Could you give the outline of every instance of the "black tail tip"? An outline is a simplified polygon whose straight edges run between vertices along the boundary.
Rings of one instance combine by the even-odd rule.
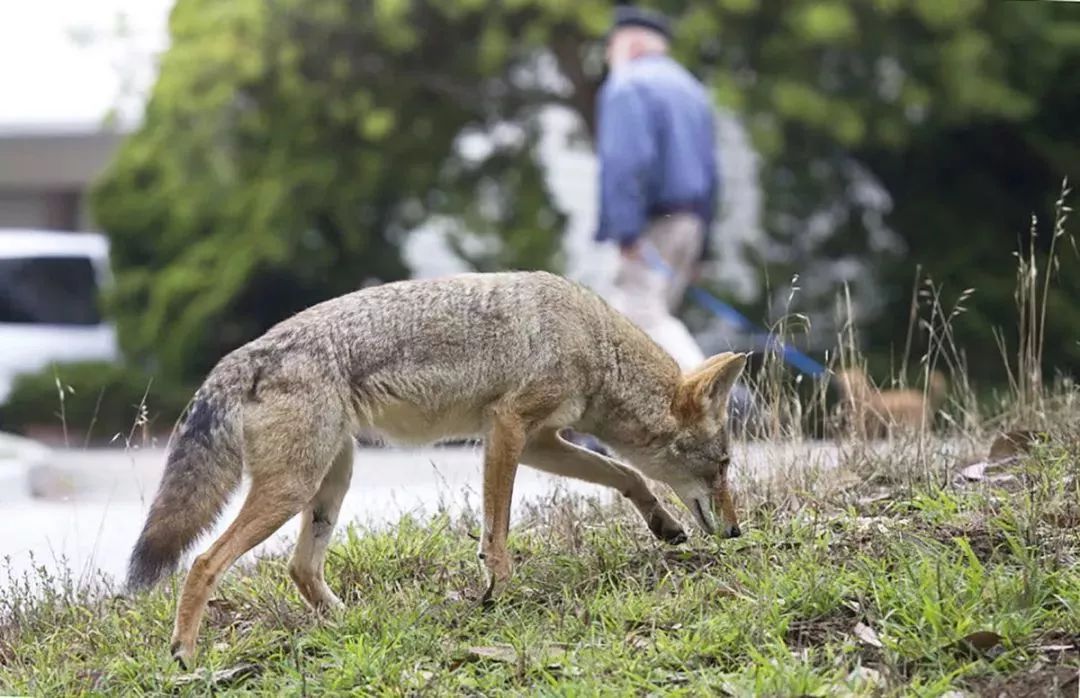
[[[151,589],[175,570],[177,561],[175,556],[153,549],[141,539],[136,545],[129,562],[125,588],[128,593],[136,593]]]
[[[173,569],[163,566],[150,566],[138,564],[129,567],[125,585],[126,593],[135,594],[150,590],[171,573]]]

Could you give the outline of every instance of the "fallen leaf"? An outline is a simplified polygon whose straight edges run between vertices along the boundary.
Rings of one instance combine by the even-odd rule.
[[[1040,651],[1048,653],[1061,652],[1066,652],[1076,648],[1076,645],[1070,644],[1052,644],[1048,645],[1039,646]]]
[[[636,650],[643,651],[647,650],[652,644],[650,638],[635,632],[627,633],[625,640],[628,645]]]
[[[1000,644],[1004,638],[996,633],[989,631],[976,631],[964,637],[963,640],[977,649],[986,650]]]
[[[538,659],[547,669],[557,669],[562,667],[567,657],[569,646],[564,643],[550,643],[542,650]]]
[[[985,472],[989,464],[985,462],[981,461],[967,466],[961,470],[959,474],[967,480],[978,481],[985,479]]]
[[[1014,459],[1021,454],[1029,452],[1034,444],[1038,442],[1044,434],[1031,430],[1015,430],[1003,433],[996,437],[991,446],[988,458],[991,462],[997,462]]]
[[[484,646],[470,647],[467,652],[466,659],[474,661],[479,660],[489,660],[507,663],[516,663],[518,660],[518,654],[512,647],[505,645],[499,645],[495,646]]]
[[[178,676],[175,680],[178,685],[185,685],[197,683],[218,686],[232,684],[249,677],[257,675],[260,669],[256,664],[245,663],[226,669],[215,671],[208,675],[206,672],[196,672]]]
[[[1008,482],[1016,480],[1015,476],[1007,473],[988,474],[987,470],[1004,464],[1008,461],[1001,461],[990,463],[982,461],[971,464],[965,467],[960,471],[959,476],[967,480],[974,482],[984,481],[994,483]]]
[[[908,524],[907,520],[886,516],[872,516],[871,517],[857,516],[849,521],[859,533],[874,532],[881,534],[888,534],[892,533],[893,529]]]
[[[864,506],[885,500],[891,499],[893,496],[893,492],[889,490],[879,490],[876,494],[865,496],[858,499],[857,502],[859,505]]]
[[[865,644],[878,648],[883,648],[883,645],[874,629],[860,622],[856,624],[853,630],[853,634]]]
[[[991,657],[1001,653],[1004,649],[1002,645],[1003,637],[993,632],[987,631],[976,631],[962,638],[951,646],[954,651],[963,656],[973,657],[987,656]]]
[[[880,685],[882,682],[882,676],[880,672],[872,668],[864,666],[858,666],[849,673],[847,677],[847,682],[852,683],[858,682],[859,683],[874,685]]]
[[[672,671],[663,676],[660,680],[663,683],[673,685],[682,685],[690,682],[690,677],[685,672],[679,671]]]

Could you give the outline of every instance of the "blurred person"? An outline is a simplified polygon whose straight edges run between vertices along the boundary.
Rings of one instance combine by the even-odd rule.
[[[620,255],[611,302],[671,354],[685,372],[695,368],[706,358],[686,327],[673,313],[707,253],[707,231],[714,218],[720,180],[715,153],[715,120],[711,100],[704,85],[669,55],[671,32],[667,19],[658,13],[630,6],[618,6],[607,40],[606,57],[609,73],[597,97],[597,146],[600,175],[600,214],[596,240],[619,245]]]
[[[618,244],[621,253],[610,302],[672,356],[685,373],[700,367],[706,357],[691,334],[674,313],[707,253],[707,232],[714,219],[719,193],[719,175],[715,152],[715,118],[710,97],[703,84],[669,55],[671,31],[668,19],[659,13],[620,4],[607,38],[606,57],[609,73],[597,97],[597,146],[600,174],[600,217],[596,241]],[[733,419],[743,420],[750,407],[750,395],[745,386],[737,385],[732,389],[730,407]],[[575,444],[609,456],[609,452],[594,436],[574,433],[569,436]]]

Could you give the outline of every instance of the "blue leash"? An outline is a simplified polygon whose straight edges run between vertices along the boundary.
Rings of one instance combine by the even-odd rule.
[[[785,361],[803,373],[816,378],[826,374],[826,368],[796,348],[781,342],[775,335],[760,332],[748,319],[731,306],[724,303],[700,287],[690,285],[687,292],[695,301],[721,319],[735,325],[740,329],[746,331],[759,340],[763,339],[767,348],[778,350]],[[674,273],[651,244],[646,243],[643,247],[647,261],[652,268],[670,279]]]

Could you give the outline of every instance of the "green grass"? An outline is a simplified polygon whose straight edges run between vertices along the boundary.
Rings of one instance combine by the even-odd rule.
[[[47,595],[34,597],[23,583],[0,593],[0,693],[35,695],[244,694],[463,695],[940,695],[957,690],[979,695],[1076,695],[1080,637],[1080,443],[1075,432],[1062,434],[1011,469],[1009,482],[956,485],[944,462],[913,470],[900,452],[887,472],[879,462],[853,460],[814,488],[750,487],[742,491],[743,538],[716,542],[698,535],[676,549],[656,542],[628,506],[567,499],[531,511],[510,538],[517,565],[507,594],[487,609],[474,600],[479,589],[475,520],[442,516],[378,531],[346,530],[333,548],[327,577],[348,607],[336,616],[319,618],[305,608],[287,576],[284,559],[271,557],[231,571],[216,594],[200,632],[196,670],[187,672],[172,664],[167,651],[179,578],[141,599],[123,599],[98,586],[59,583]],[[997,634],[974,639],[966,646],[962,639],[980,631]]]

